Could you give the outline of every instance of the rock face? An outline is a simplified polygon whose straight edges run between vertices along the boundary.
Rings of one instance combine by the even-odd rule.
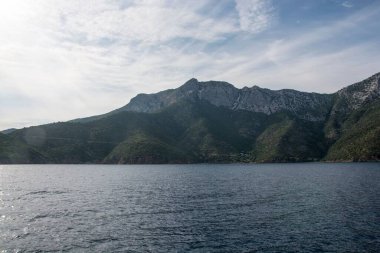
[[[196,79],[191,79],[177,89],[171,89],[152,94],[140,94],[135,97],[126,105],[120,108],[105,114],[84,118],[72,120],[71,122],[88,122],[96,120],[125,111],[151,113],[159,112],[169,106],[184,100],[193,102],[200,101],[206,101],[212,105],[229,109],[236,111],[241,110],[264,113],[268,115],[278,112],[286,111],[301,119],[316,122],[329,121],[328,125],[341,125],[340,119],[359,107],[380,97],[380,73],[378,73],[362,81],[346,87],[333,94],[325,94],[302,92],[290,89],[276,90],[272,90],[256,86],[239,89],[227,82],[215,81],[200,82]],[[327,135],[333,136],[337,134],[331,132]],[[328,128],[326,132],[330,132]]]
[[[330,139],[335,140],[340,136],[341,128],[347,116],[359,108],[374,101],[380,97],[380,73],[378,73],[360,82],[351,85],[344,88],[333,94],[334,96],[333,101],[333,105],[329,114],[325,129],[326,136]]]
[[[177,89],[168,90],[153,94],[140,94],[131,100],[129,104],[117,110],[118,111],[153,112],[157,112],[170,105],[184,99],[193,101],[200,100],[206,101],[215,106],[222,106],[234,110],[245,110],[255,112],[261,112],[268,115],[282,111],[289,111],[295,114],[300,118],[312,121],[324,121],[331,107],[332,99],[332,95],[302,92],[287,89],[275,91],[254,86],[250,88],[246,87],[239,89],[226,82],[211,81],[205,82],[200,82],[196,79],[191,79]]]
[[[343,102],[344,100],[346,107],[350,110],[354,110],[358,108],[364,104],[373,100],[380,97],[380,73],[377,73],[369,78],[360,82],[354,84],[346,87],[342,89],[337,92],[337,102]],[[335,107],[340,105],[336,103],[333,110],[337,108]]]
[[[308,93],[291,90],[274,91],[257,87],[238,89],[226,82],[199,82],[195,79],[191,79],[179,88],[160,92],[155,94],[141,94],[132,99],[130,103],[123,107],[106,114],[65,122],[55,123],[16,130],[6,135],[0,132],[0,163],[182,163],[245,162],[286,162],[309,161],[380,161],[380,74],[376,74],[365,80],[347,87],[333,94],[324,94]]]

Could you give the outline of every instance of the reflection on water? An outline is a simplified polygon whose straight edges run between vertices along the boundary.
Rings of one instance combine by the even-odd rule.
[[[326,164],[312,163],[306,164],[222,165],[177,165],[141,166],[81,165],[24,165],[0,166],[0,252],[29,251],[107,251],[148,251],[157,252],[180,251],[219,251],[308,252],[377,252],[380,247],[380,164]]]

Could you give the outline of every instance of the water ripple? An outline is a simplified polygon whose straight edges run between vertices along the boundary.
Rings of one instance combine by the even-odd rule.
[[[0,172],[0,252],[212,252],[380,252],[380,168],[379,164],[282,164],[278,165],[221,165],[125,166],[17,166],[17,171],[11,166],[4,166]]]

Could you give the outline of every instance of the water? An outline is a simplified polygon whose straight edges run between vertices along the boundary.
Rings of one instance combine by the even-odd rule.
[[[187,251],[202,252],[380,252],[380,164],[312,164],[223,165],[177,165],[143,166],[83,165],[24,165],[0,166],[0,252],[72,251],[77,252],[179,252]]]

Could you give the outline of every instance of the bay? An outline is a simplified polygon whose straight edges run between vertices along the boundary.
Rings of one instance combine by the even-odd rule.
[[[380,252],[380,163],[300,163],[295,164],[157,165],[0,165],[0,252],[182,252]]]

